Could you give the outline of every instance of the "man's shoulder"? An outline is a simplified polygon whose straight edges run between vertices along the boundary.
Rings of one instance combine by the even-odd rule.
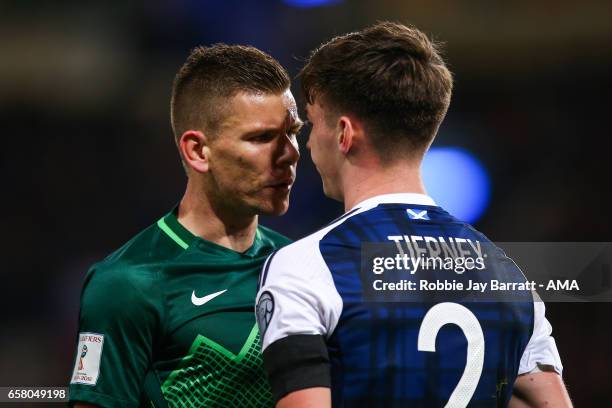
[[[85,284],[87,288],[95,287],[102,288],[106,291],[122,290],[145,289],[151,286],[157,275],[160,265],[165,261],[171,260],[183,251],[179,251],[180,247],[173,245],[172,241],[164,234],[156,224],[152,224],[137,234],[116,250],[111,253],[104,259],[92,265],[88,272]]]
[[[119,261],[105,261],[93,265],[88,272],[83,288],[82,297],[82,308],[91,305],[97,308],[101,304],[112,303],[118,306],[121,311],[128,305],[132,305],[136,302],[140,302],[144,299],[152,299],[159,298],[159,293],[158,275],[154,269]]]
[[[101,263],[109,265],[118,264],[129,264],[136,265],[144,263],[155,262],[160,260],[169,259],[184,252],[180,246],[159,227],[159,221],[150,225],[138,233],[117,249],[109,254]]]
[[[275,252],[269,262],[275,261],[275,263],[292,264],[296,269],[300,266],[310,265],[314,255],[320,255],[320,245],[321,241],[328,233],[341,225],[352,217],[361,211],[350,211],[335,219],[318,230],[296,241],[291,243]]]
[[[162,290],[163,286],[158,271],[150,265],[142,264],[132,264],[123,260],[105,260],[93,265],[88,272],[83,287],[81,295],[81,314],[86,317],[89,322],[105,322],[110,314],[116,319],[121,320],[135,316],[150,316],[142,311],[158,311],[163,309],[164,299]]]

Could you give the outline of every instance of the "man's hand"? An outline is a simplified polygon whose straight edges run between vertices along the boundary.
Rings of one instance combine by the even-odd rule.
[[[276,408],[331,408],[331,393],[329,388],[323,387],[315,387],[304,389],[290,393],[278,401]]]
[[[538,372],[536,373],[519,375],[514,383],[513,394],[508,406],[508,408],[537,408],[541,407],[552,408],[571,408],[572,404],[566,389],[560,375],[555,372]]]

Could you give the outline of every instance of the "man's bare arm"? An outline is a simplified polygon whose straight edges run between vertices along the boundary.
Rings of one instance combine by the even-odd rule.
[[[519,375],[514,383],[513,394],[508,407],[511,408],[537,408],[541,407],[552,408],[572,408],[572,404],[567,391],[560,375],[555,372],[538,372],[536,373]]]
[[[325,387],[313,387],[292,392],[287,395],[278,401],[275,408],[331,408],[331,393],[329,388]]]

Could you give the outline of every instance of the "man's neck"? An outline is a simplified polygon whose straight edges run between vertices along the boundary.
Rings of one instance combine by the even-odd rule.
[[[194,182],[190,179],[184,196],[179,205],[178,220],[191,233],[199,237],[238,252],[244,252],[252,246],[254,241],[258,222],[258,215],[241,215],[221,205],[217,205],[209,199],[203,189],[196,187]]]
[[[380,195],[398,193],[413,193],[426,194],[422,180],[420,170],[420,163],[402,163],[394,166],[370,168],[351,167],[346,169],[343,176],[343,191],[345,211],[349,210],[359,203],[367,199]]]

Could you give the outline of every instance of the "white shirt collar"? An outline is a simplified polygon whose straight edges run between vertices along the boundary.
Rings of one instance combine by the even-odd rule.
[[[371,208],[384,203],[398,203],[419,205],[436,206],[436,204],[432,198],[424,194],[414,193],[396,193],[392,194],[385,194],[372,197],[360,202],[354,206],[351,210],[358,208]]]

